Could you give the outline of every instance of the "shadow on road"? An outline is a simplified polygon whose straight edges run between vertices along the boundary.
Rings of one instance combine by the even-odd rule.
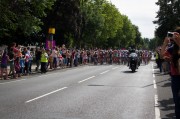
[[[124,73],[134,73],[138,71],[133,72],[129,70],[130,71],[121,71]]]
[[[87,86],[104,86],[106,85],[102,85],[93,84],[89,85]]]
[[[157,82],[155,83],[158,84],[163,83],[169,81],[169,79],[165,80]],[[150,87],[148,86],[153,86],[155,84],[151,83],[153,84],[146,85],[140,88]],[[168,86],[170,82],[169,82],[165,84],[161,87],[168,87],[167,84]]]
[[[166,82],[162,87],[171,87],[171,84],[170,79],[166,79],[170,82]]]
[[[173,109],[175,108],[174,105],[173,98],[169,98],[168,100],[162,100],[158,101],[160,105],[159,108],[160,106],[160,110],[165,111],[175,110]],[[162,118],[165,119],[174,119],[175,115],[175,113],[170,113],[164,116],[168,117],[166,118]]]
[[[176,113],[171,113],[166,115],[167,118],[161,118],[164,119],[176,119],[175,114]]]
[[[158,72],[154,72],[156,73],[152,73],[155,74],[161,74]]]

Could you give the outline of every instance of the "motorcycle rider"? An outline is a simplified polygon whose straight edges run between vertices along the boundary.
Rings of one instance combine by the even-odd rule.
[[[133,50],[130,46],[129,49],[129,53],[128,57],[129,55],[128,64],[129,68],[131,68],[131,64],[130,66],[132,57],[135,58],[135,64],[137,69],[138,67],[139,62],[138,58],[138,54],[137,54],[135,49],[133,47]]]

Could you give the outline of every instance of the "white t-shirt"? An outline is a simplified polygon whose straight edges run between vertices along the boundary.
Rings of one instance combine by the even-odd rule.
[[[57,57],[57,51],[56,50],[52,50],[52,52],[51,56],[53,57]]]

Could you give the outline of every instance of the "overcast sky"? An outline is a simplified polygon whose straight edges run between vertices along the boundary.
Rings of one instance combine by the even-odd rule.
[[[119,10],[121,14],[128,16],[128,17],[134,25],[138,26],[143,38],[152,38],[154,37],[154,33],[155,27],[157,25],[155,25],[151,22],[154,21],[157,14],[155,13],[158,11],[158,7],[155,3],[159,0],[110,0]]]

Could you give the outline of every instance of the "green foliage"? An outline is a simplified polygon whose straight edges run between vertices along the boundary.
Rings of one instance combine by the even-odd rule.
[[[134,26],[128,18],[127,16],[123,15],[122,18],[122,27],[119,27],[118,31],[117,31],[115,39],[119,40],[118,41],[118,45],[122,48],[126,48],[130,46],[134,46],[135,45],[136,31],[135,27]]]
[[[41,29],[40,25],[43,25],[43,23],[40,18],[46,15],[45,11],[46,9],[50,9],[54,1],[55,0],[32,0],[28,1],[24,0],[1,0],[0,3],[0,11],[4,11],[2,12],[0,12],[0,16],[2,16],[0,19],[0,30],[1,32],[0,37],[3,42],[4,40],[2,39],[9,39],[9,42],[5,42],[5,43],[9,43],[12,42],[12,38],[14,42],[24,43],[24,39],[20,40],[21,38],[25,38],[30,36],[30,35],[34,33],[38,33]]]
[[[133,25],[127,16],[121,14],[119,10],[113,5],[105,0],[0,0],[0,10],[5,12],[0,12],[0,38],[4,42],[0,42],[0,43],[7,44],[13,41],[22,44],[26,39],[26,42],[39,42],[40,40],[44,42],[45,38],[48,38],[48,29],[53,26],[56,30],[56,35],[55,33],[54,38],[59,45],[63,44],[63,43],[70,47],[99,47],[106,48],[110,47],[117,48],[125,48],[131,46],[135,46],[138,48],[142,48],[145,44],[147,47],[147,43],[141,38],[141,34],[137,26]],[[3,40],[4,39],[10,39],[8,40]]]
[[[158,24],[158,28],[156,30],[156,36],[160,38],[161,40],[165,38],[163,37],[166,37],[167,32],[175,29],[175,27],[180,26],[180,1],[178,0],[158,0],[158,2],[156,3],[159,7],[159,11],[157,13],[157,20],[153,22],[156,24]]]
[[[160,41],[156,38],[154,38],[150,40],[149,45],[149,49],[156,51],[154,50],[156,49],[158,45],[158,41]]]
[[[115,6],[108,3],[104,3],[106,4],[103,4],[103,12],[105,21],[103,30],[101,31],[103,32],[102,35],[104,36],[101,36],[105,38],[104,39],[112,38],[116,36],[116,31],[117,33],[118,28],[122,28],[123,23],[122,16],[117,9],[116,7],[115,9]]]
[[[103,1],[96,1],[92,2],[93,1],[87,1],[82,4],[81,3],[82,22],[83,20],[81,38],[83,42],[82,46],[83,45],[90,45],[92,43],[93,47],[98,41],[98,40],[100,37],[102,33],[102,30],[101,30],[104,26],[104,20],[105,22],[102,12],[103,6],[102,8]]]
[[[66,46],[70,46],[69,41],[70,40],[74,39],[74,43],[79,43],[80,41],[80,37],[79,39],[82,29],[81,31],[82,21],[82,15],[80,12],[80,1],[74,0],[57,0],[52,7],[53,9],[47,11],[47,16],[43,18],[43,22],[44,24],[42,27],[43,31],[42,32],[46,35],[49,28],[50,27],[54,27],[56,30],[55,39],[58,44],[63,44],[61,43],[68,45]]]

